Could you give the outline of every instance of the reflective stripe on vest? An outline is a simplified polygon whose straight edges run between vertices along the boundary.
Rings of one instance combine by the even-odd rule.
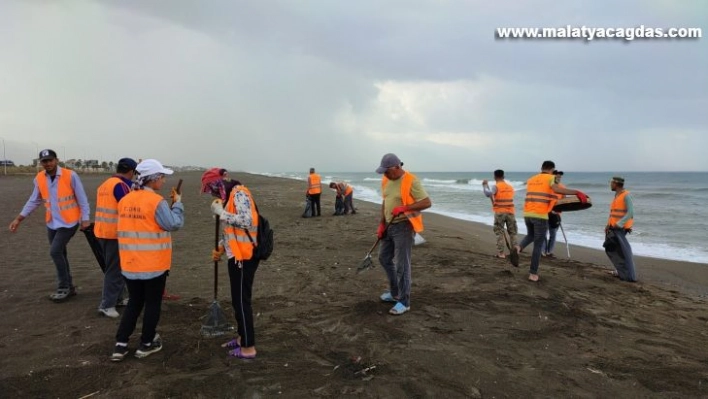
[[[81,212],[73,189],[71,185],[72,173],[75,173],[68,169],[61,169],[61,174],[57,174],[55,178],[57,189],[57,207],[61,218],[66,224],[78,223],[81,217]],[[46,210],[45,215],[45,222],[48,223],[52,220],[51,209],[51,199],[48,181],[49,178],[45,171],[38,173],[35,177],[40,194]]]
[[[493,198],[493,211],[496,213],[509,213],[514,214],[515,212],[513,200],[514,195],[515,191],[514,191],[513,187],[504,181],[496,182],[497,191]]]
[[[524,213],[531,213],[536,214],[540,217],[544,215],[547,219],[547,214],[551,211],[557,200],[557,195],[551,188],[551,183],[554,179],[553,175],[541,173],[534,176],[527,181],[527,191],[524,206]]]
[[[614,199],[610,206],[610,213],[607,224],[612,227],[616,227],[618,222],[624,217],[626,216],[628,210],[625,201],[625,197],[630,193],[626,190],[625,190],[614,198]],[[633,218],[629,218],[623,228],[628,229],[633,226]]]
[[[156,272],[169,270],[171,266],[172,244],[170,232],[163,230],[155,220],[156,210],[163,197],[151,191],[145,190],[132,191],[122,198],[118,205],[119,218],[117,228],[117,237],[119,245],[120,264],[123,271],[130,272]]]
[[[309,175],[309,179],[308,194],[317,194],[321,193],[321,179],[320,175],[315,173],[312,173]]]
[[[417,202],[411,194],[411,190],[414,179],[417,177],[411,173],[406,171],[404,175],[401,178],[401,197],[403,205],[410,205]],[[418,211],[412,211],[410,212],[405,212],[405,215],[416,233],[422,232],[424,230],[422,213]],[[382,193],[389,180],[385,175],[382,179]]]
[[[252,196],[249,190],[244,185],[239,185],[234,188],[226,205],[225,211],[236,215],[238,212],[235,205],[235,196],[237,192],[241,191],[247,194],[251,204],[252,224],[254,225],[247,235],[246,230],[240,228],[228,225],[224,228],[224,233],[225,239],[235,259],[239,261],[252,259],[254,247],[254,242],[257,246],[258,216]]]
[[[104,182],[97,190],[97,201],[95,215],[94,233],[98,238],[109,239],[117,239],[118,209],[118,201],[116,201],[114,193],[115,187],[119,184],[126,185],[119,177],[111,177]]]

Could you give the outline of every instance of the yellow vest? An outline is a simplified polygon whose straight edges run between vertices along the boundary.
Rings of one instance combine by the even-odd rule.
[[[401,196],[403,205],[410,205],[417,202],[411,194],[411,190],[413,182],[415,179],[415,175],[406,171],[402,177],[401,188]],[[418,211],[412,211],[410,212],[405,212],[405,215],[412,226],[415,232],[420,233],[424,230],[422,213]],[[385,175],[382,179],[382,193],[389,180]]]
[[[163,197],[153,191],[139,190],[130,193],[123,197],[118,205],[119,215],[117,233],[121,270],[129,272],[154,272],[170,270],[171,265],[172,245],[170,232],[163,230],[155,220],[156,210]]]

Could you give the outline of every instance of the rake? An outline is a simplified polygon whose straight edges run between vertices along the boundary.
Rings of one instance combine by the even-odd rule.
[[[205,320],[201,327],[201,335],[208,337],[216,337],[221,336],[234,329],[233,325],[228,322],[226,317],[217,300],[218,292],[218,260],[214,262],[214,297]],[[219,217],[215,215],[215,248],[218,252],[219,236],[219,230],[220,224]]]
[[[376,242],[374,244],[368,252],[365,257],[360,264],[357,269],[357,273],[361,273],[363,271],[373,268],[373,262],[371,256],[372,253],[381,240],[381,238],[377,238]],[[385,226],[384,235],[391,223],[392,220],[388,222]]]

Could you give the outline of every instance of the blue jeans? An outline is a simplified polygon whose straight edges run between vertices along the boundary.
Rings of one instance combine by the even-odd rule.
[[[527,230],[527,234],[521,242],[520,245],[521,250],[533,242],[534,246],[532,254],[530,269],[530,274],[538,274],[539,265],[542,252],[545,246],[546,234],[548,227],[548,221],[545,219],[526,217],[524,219]]]
[[[388,278],[391,295],[408,308],[410,305],[410,295],[412,279],[411,276],[411,255],[414,242],[414,232],[412,226],[409,222],[399,222],[388,227],[385,237],[381,241],[379,252],[379,261],[384,269]]]
[[[549,227],[548,232],[548,238],[547,243],[545,247],[545,253],[549,254],[553,254],[554,246],[556,242],[556,238],[558,229],[558,227],[553,228]]]
[[[50,255],[55,265],[57,274],[58,288],[69,288],[73,287],[73,282],[67,255],[67,245],[78,229],[78,224],[71,228],[59,228],[55,230],[53,229],[47,228],[48,238],[50,245]]]
[[[102,300],[99,309],[105,309],[115,307],[125,287],[125,281],[121,273],[118,243],[118,239],[100,239],[99,237],[98,241],[102,248],[106,266],[103,285]]]

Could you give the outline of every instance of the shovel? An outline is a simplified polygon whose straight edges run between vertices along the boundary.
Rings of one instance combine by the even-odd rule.
[[[208,337],[216,337],[221,336],[234,329],[233,325],[228,322],[224,313],[219,304],[217,299],[218,291],[218,261],[214,261],[214,296],[212,304],[210,305],[208,314],[206,315],[206,319],[201,328],[201,335]],[[219,230],[220,224],[219,217],[215,215],[215,248],[218,252],[219,236]]]
[[[371,256],[372,253],[382,238],[378,238],[374,244],[368,252],[365,257],[360,264],[357,269],[357,273],[361,273],[363,271],[373,268],[373,262]],[[387,223],[384,231],[386,232],[393,219]]]

